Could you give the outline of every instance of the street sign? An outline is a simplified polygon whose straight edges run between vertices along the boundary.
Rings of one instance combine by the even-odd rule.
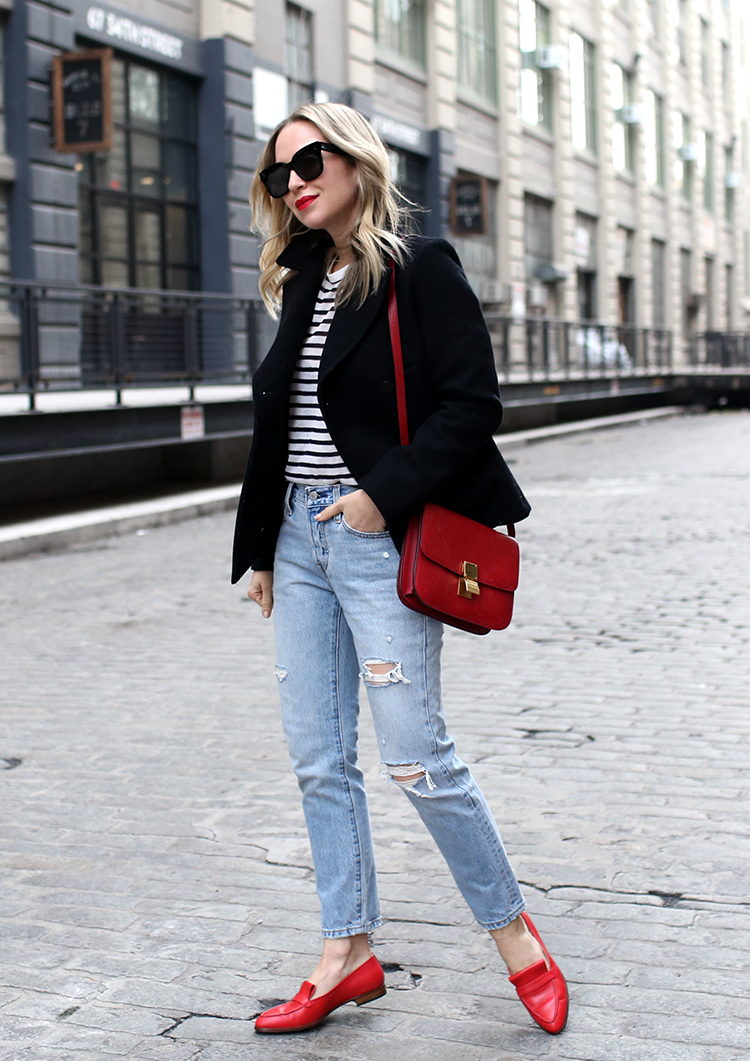
[[[111,65],[112,48],[102,48],[62,54],[53,59],[53,87],[55,151],[67,153],[78,153],[110,150],[112,143]]]

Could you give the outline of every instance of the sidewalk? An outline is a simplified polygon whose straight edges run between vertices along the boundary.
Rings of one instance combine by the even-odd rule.
[[[748,1054],[748,806],[750,414],[730,413],[646,421],[507,447],[509,459],[535,510],[518,529],[523,559],[516,617],[509,631],[483,638],[447,631],[444,673],[450,727],[495,811],[535,921],[571,983],[569,1029],[554,1039],[535,1027],[515,998],[491,944],[473,923],[440,858],[402,794],[380,782],[377,750],[365,711],[361,755],[369,787],[385,924],[374,940],[391,991],[368,1007],[339,1009],[322,1027],[295,1037],[255,1037],[251,1021],[261,1008],[295,992],[317,959],[318,913],[304,823],[277,716],[272,627],[228,580],[233,512],[222,511],[165,526],[138,529],[0,563],[4,706],[0,715],[0,1061],[394,1061],[745,1061]]]

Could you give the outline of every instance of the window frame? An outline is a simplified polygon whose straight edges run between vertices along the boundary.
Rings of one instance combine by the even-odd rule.
[[[123,112],[114,119],[115,137],[124,148],[121,157],[125,187],[113,178],[108,187],[99,176],[112,161],[111,153],[78,154],[75,166],[79,179],[79,207],[81,222],[85,216],[90,224],[90,246],[84,250],[83,235],[79,245],[79,261],[90,272],[85,281],[97,286],[123,286],[118,282],[103,279],[109,267],[121,266],[129,288],[143,287],[137,278],[149,269],[158,272],[159,287],[145,286],[157,290],[201,290],[198,166],[198,91],[193,81],[163,67],[154,66],[122,53],[115,53],[112,66],[114,79],[118,67],[122,70]],[[132,70],[154,73],[158,79],[158,121],[149,127],[147,120],[135,118],[133,111],[134,88]],[[102,212],[110,208],[125,212],[125,254],[106,253],[102,238]],[[158,225],[158,257],[151,259],[138,256],[138,229],[141,218],[156,214]],[[157,194],[135,188],[137,168],[134,164],[134,155],[140,142],[157,147],[158,165],[153,174],[140,178],[143,189],[157,186]],[[180,134],[168,127],[170,89],[179,83],[187,126]],[[182,233],[187,254],[181,258],[172,258],[169,246],[170,220],[176,212],[182,214]],[[185,194],[169,195],[174,170],[170,168],[170,148],[172,161],[181,151],[189,161],[184,173]],[[188,283],[175,284],[170,281],[179,273]]]
[[[303,103],[314,99],[315,70],[314,57],[314,14],[300,5],[287,0],[285,7],[285,56],[287,83],[287,106],[290,113]],[[301,29],[298,39],[294,39],[295,33]]]
[[[497,32],[494,0],[457,0],[456,6],[457,16],[458,90],[466,90],[493,106],[498,103],[497,48]]]
[[[575,149],[588,152],[594,156],[598,155],[598,119],[596,67],[597,61],[595,44],[576,31],[571,30],[569,44],[570,70],[571,130],[571,136]],[[580,67],[574,71],[580,58]]]
[[[415,66],[421,71],[426,70],[427,58],[427,0],[403,0],[409,5],[405,11],[399,0],[375,0],[375,42],[378,49],[384,55],[398,57],[399,61]],[[388,7],[392,13],[397,5],[399,10],[399,18],[388,17]]]
[[[554,133],[554,78],[552,69],[543,69],[538,66],[536,57],[538,50],[551,44],[551,29],[552,19],[550,9],[537,0],[519,0],[519,48],[521,55],[521,74],[519,88],[519,112],[524,123],[530,127],[541,129],[550,134]],[[533,42],[533,47],[523,47]],[[534,116],[532,118],[532,98]]]

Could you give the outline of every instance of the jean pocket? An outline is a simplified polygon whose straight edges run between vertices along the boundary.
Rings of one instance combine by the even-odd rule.
[[[369,532],[358,530],[350,526],[347,522],[343,513],[341,516],[341,525],[348,533],[356,537],[367,539],[381,539],[389,537],[389,532],[387,528],[381,531]]]

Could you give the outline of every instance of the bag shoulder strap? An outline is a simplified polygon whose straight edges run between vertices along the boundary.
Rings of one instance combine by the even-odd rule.
[[[409,436],[402,348],[396,294],[395,271],[395,261],[391,259],[391,267],[388,290],[388,313],[390,334],[394,365],[396,394],[399,425],[400,441],[402,445],[408,445],[410,440]]]
[[[388,312],[390,336],[393,355],[400,439],[401,445],[408,445],[410,441],[409,435],[402,348],[396,295],[395,268],[395,262],[392,258],[390,264],[391,269],[388,286]],[[507,524],[507,533],[515,539],[515,524]]]

